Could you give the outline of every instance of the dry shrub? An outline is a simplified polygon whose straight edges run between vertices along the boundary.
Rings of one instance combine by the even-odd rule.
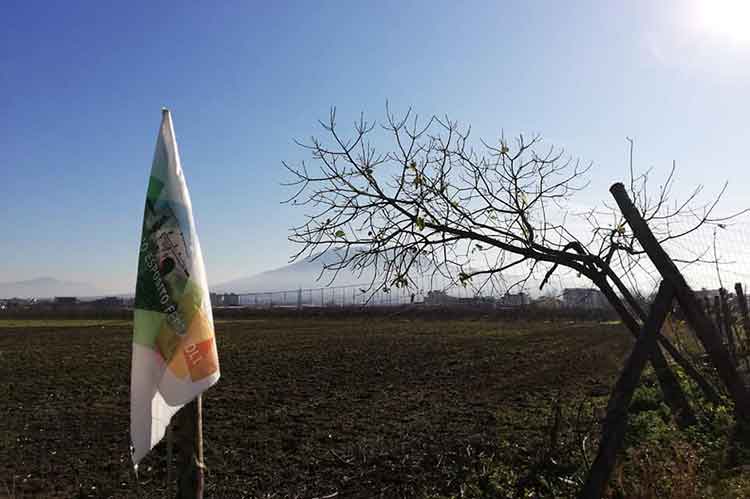
[[[699,471],[700,459],[696,450],[690,443],[680,440],[669,442],[652,442],[628,449],[625,457],[616,467],[607,497],[612,498],[655,499],[690,499],[700,497],[699,490],[701,482]]]

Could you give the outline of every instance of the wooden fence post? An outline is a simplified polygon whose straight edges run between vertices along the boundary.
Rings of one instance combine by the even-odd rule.
[[[662,281],[658,293],[632,351],[616,383],[608,403],[601,439],[597,455],[590,469],[585,483],[579,495],[579,499],[598,499],[603,496],[607,483],[616,463],[617,452],[621,448],[627,426],[627,411],[643,370],[653,351],[658,348],[657,337],[670,310],[674,296],[674,291],[666,281]]]
[[[706,315],[710,317],[712,313],[712,308],[710,299],[707,295],[703,297],[704,303],[704,310]]]
[[[745,351],[748,351],[748,343],[750,343],[750,316],[748,312],[748,306],[746,297],[741,283],[735,283],[735,290],[737,298],[737,302],[741,313],[744,333]]]
[[[720,288],[719,293],[720,302],[723,319],[723,325],[729,348],[729,352],[736,366],[738,365],[737,360],[737,347],[734,332],[734,324],[733,316],[730,309],[728,299],[727,290],[723,288]]]
[[[713,303],[714,322],[717,332],[718,332],[722,342],[726,343],[726,335],[723,329],[723,325],[720,300],[719,295],[715,295]]]
[[[635,236],[664,279],[672,285],[677,299],[689,322],[692,326],[734,402],[737,413],[745,422],[750,422],[750,393],[739,374],[710,319],[705,315],[695,295],[674,263],[661,246],[629,197],[623,184],[617,182],[609,189]]]

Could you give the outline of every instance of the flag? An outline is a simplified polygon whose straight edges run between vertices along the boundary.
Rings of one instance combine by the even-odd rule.
[[[134,308],[134,327],[131,372],[131,429],[132,457],[135,465],[161,440],[172,416],[182,407],[215,383],[219,377],[219,367],[210,299],[201,251],[192,214],[191,202],[181,165],[170,112],[164,109],[147,191],[139,256]]]

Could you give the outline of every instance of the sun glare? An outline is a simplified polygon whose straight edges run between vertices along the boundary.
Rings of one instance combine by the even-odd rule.
[[[750,42],[750,0],[699,0],[697,12],[697,20],[703,29],[715,35],[727,37],[736,42]]]

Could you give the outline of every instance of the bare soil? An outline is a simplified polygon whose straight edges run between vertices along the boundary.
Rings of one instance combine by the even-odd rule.
[[[218,323],[217,328],[222,378],[204,397],[205,460],[208,467],[206,498],[422,497],[431,493],[457,493],[461,474],[478,456],[496,451],[501,440],[524,446],[541,436],[553,397],[605,395],[632,343],[628,334],[617,324],[475,320],[422,320],[377,317],[313,318],[270,318]],[[25,498],[116,497],[165,497],[166,453],[163,442],[143,461],[136,480],[129,458],[129,391],[131,327],[121,324],[63,327],[36,323],[33,327],[0,327],[0,497]]]

